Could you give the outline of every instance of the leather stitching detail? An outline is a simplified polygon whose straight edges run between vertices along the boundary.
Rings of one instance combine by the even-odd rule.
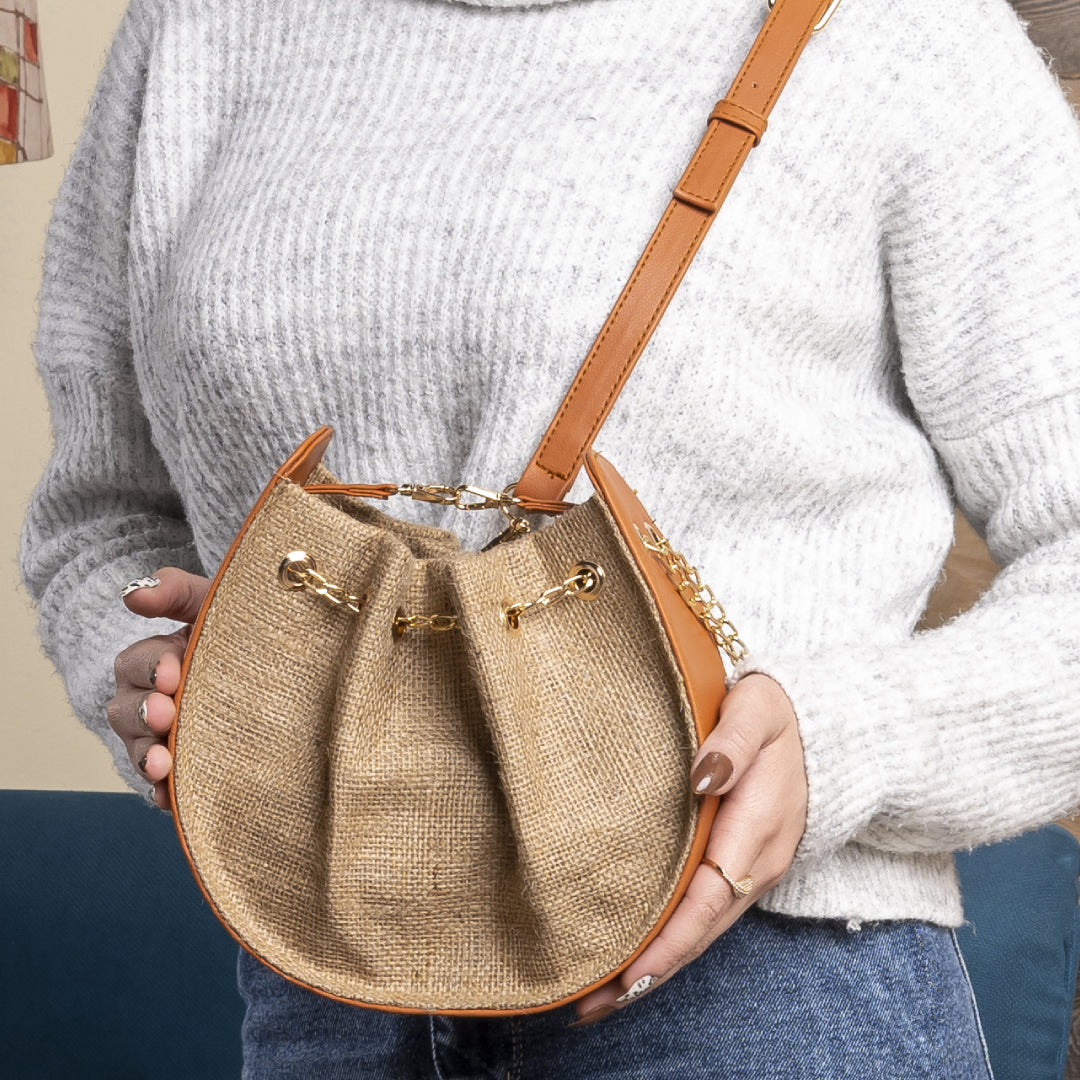
[[[775,103],[809,35],[805,30],[795,43],[779,76],[774,82],[767,96],[762,115],[767,116]],[[755,44],[735,82],[728,94],[728,98],[734,98],[750,73],[758,55],[766,45],[776,26],[775,21],[767,26]],[[679,185],[687,194],[697,199],[714,204],[719,201],[720,193],[724,191],[731,174],[730,168],[715,194],[704,194],[695,191],[685,184]],[[695,155],[686,171],[686,177],[691,176],[701,158],[707,151],[715,135],[721,129],[717,127],[710,133]]]
[[[557,438],[600,348],[610,333],[677,207],[683,205],[677,199],[670,204],[629,282],[574,381],[566,400],[549,427],[534,458],[535,465],[551,477],[568,481],[579,469],[585,453],[606,418],[608,408],[617,396],[645,341],[652,332],[673,292],[688,261],[693,258],[703,234],[711,223],[711,213],[704,218],[652,318],[636,344],[592,426],[584,444],[578,451],[569,469],[564,473],[543,463],[543,459],[553,440]],[[761,115],[767,118],[812,30],[809,24],[794,42],[779,76],[769,90]],[[752,72],[759,54],[766,48],[780,20],[775,19],[763,28],[727,96],[733,99]],[[741,165],[741,152],[732,163],[715,195],[701,195],[680,184],[680,188],[692,197],[711,203],[718,203],[732,175]],[[683,176],[690,176],[703,156],[707,152],[720,128],[719,124],[707,134]],[[777,9],[786,1],[778,0]],[[748,131],[746,138],[754,138]]]
[[[577,453],[568,472],[563,474],[541,465],[545,472],[560,479],[569,479],[579,468],[585,453],[605,420],[610,406],[621,390],[642,349],[662,315],[681,278],[684,269],[692,259],[703,236],[710,224],[710,217],[704,217],[668,285],[649,322],[630,351],[629,355],[592,425],[584,443]],[[633,287],[648,263],[652,252],[666,230],[679,203],[671,202],[633,276],[582,368],[581,375],[575,383],[548,436],[544,439],[537,461],[538,465],[548,445],[584,382],[584,376],[617,320],[619,314],[631,296]]]

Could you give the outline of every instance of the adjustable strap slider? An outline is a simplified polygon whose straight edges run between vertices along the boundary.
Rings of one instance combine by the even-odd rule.
[[[732,167],[730,157],[714,152],[708,152],[717,138],[723,137],[717,124],[726,124],[742,132],[741,154],[750,152],[751,148],[745,145],[746,134],[754,135],[754,147],[759,143],[769,123],[760,113],[734,102],[727,96],[719,100],[708,117],[708,131],[693,158],[672,194],[681,203],[698,208],[708,214],[716,214],[738,170],[738,165]]]
[[[767,128],[767,121],[766,117],[725,97],[717,102],[709,118],[710,123],[714,121],[720,121],[742,129],[754,136],[754,145],[757,146]]]
[[[709,129],[690,164],[673,193],[674,198],[680,202],[711,214],[717,211],[737,170],[731,167],[729,157],[708,152],[711,143],[721,137],[720,130],[715,124],[724,124],[737,129],[743,141],[747,133],[753,137],[753,147],[757,146],[767,127],[767,120],[765,116],[728,98],[718,101],[709,117]],[[748,153],[750,148],[743,142],[744,152]]]

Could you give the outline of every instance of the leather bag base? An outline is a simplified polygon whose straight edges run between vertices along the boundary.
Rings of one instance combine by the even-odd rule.
[[[172,742],[174,811],[181,839],[203,890],[224,925],[258,958],[295,982],[341,1000],[397,1010],[432,1012],[537,1011],[571,1000],[618,973],[658,930],[700,857],[714,800],[699,801],[688,779],[700,733],[658,606],[611,512],[599,496],[575,507],[541,530],[481,553],[463,551],[450,532],[391,519],[358,499],[314,494],[279,471],[237,539],[193,630]],[[278,566],[294,550],[308,551],[325,577],[368,599],[358,615],[279,581]],[[566,579],[582,560],[602,567],[605,584],[592,599],[572,598],[523,616],[515,633],[502,615],[507,603],[534,599]],[[393,632],[396,615],[456,613],[457,630]],[[310,481],[335,483],[319,465]]]

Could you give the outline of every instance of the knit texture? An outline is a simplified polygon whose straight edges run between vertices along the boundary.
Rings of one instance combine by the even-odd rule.
[[[807,829],[791,872],[763,903],[788,914],[858,918],[919,917],[953,925],[962,917],[949,851],[1016,833],[1080,806],[1080,277],[1080,136],[1073,113],[1004,0],[913,0],[901,5],[848,0],[809,46],[748,165],[597,442],[722,599],[753,653],[742,669],[772,674],[792,697],[804,743],[810,795]],[[115,653],[150,631],[115,599],[123,583],[167,563],[213,572],[272,470],[318,425],[337,427],[327,464],[343,480],[505,484],[519,475],[660,215],[716,100],[726,89],[762,22],[764,0],[574,0],[529,6],[406,0],[134,0],[117,37],[56,208],[47,250],[37,354],[54,416],[56,451],[30,505],[21,556],[26,583],[40,603],[42,636],[81,717],[113,743],[124,776],[135,776],[104,722]],[[979,606],[940,630],[912,634],[950,542],[954,496],[1006,567]],[[394,507],[481,545],[499,528],[492,516]]]

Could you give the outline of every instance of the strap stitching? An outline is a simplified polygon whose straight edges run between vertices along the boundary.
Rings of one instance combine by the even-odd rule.
[[[741,129],[754,135],[755,146],[759,144],[768,126],[767,118],[751,109],[726,98],[717,102],[710,116],[710,121],[715,120]]]
[[[766,117],[774,105],[806,38],[805,30],[796,41],[780,74],[767,95],[761,115]],[[778,23],[774,20],[764,30],[755,44],[735,82],[723,100],[727,100],[734,97],[749,74],[758,54],[765,46]],[[716,193],[711,195],[693,191],[688,186],[680,185],[681,189],[694,198],[713,203],[717,202],[731,175],[731,169],[729,169]],[[688,178],[696,168],[701,158],[707,151],[720,128],[718,125],[707,137],[693,158],[685,173]],[[733,101],[737,107],[746,108]]]
[[[714,205],[714,209],[710,213],[716,213],[719,208],[716,204],[719,202],[720,196],[726,189],[733,172],[737,172],[742,164],[741,159],[743,150],[741,147],[735,159],[731,164],[715,194],[702,194],[691,190],[687,187],[680,185],[680,190],[692,197]],[[743,131],[743,141],[754,138],[751,134]],[[705,146],[720,129],[719,124],[707,141]],[[729,130],[732,125],[725,125]],[[688,174],[692,170],[687,170]]]
[[[573,383],[569,394],[541,444],[536,463],[551,476],[565,480],[570,476],[550,469],[542,464],[541,459],[585,381],[587,374],[603,344],[617,320],[619,314],[625,305],[636,282],[645,268],[650,254],[658,243],[669,223],[676,204],[671,201],[635,270],[603,328],[600,337],[596,340]],[[626,369],[624,365],[620,378]]]
[[[556,438],[574,401],[585,381],[589,370],[648,261],[651,254],[667,227],[675,207],[681,205],[677,200],[671,202],[635,271],[590,353],[574,380],[569,395],[550,426],[535,457],[535,464],[551,477],[568,481],[580,464],[586,451],[606,418],[607,408],[620,391],[628,370],[637,361],[637,351],[655,326],[679,279],[684,267],[694,256],[702,234],[710,226],[712,214],[705,217],[653,317],[636,344],[591,428],[583,446],[576,454],[569,471],[563,473],[545,466],[542,460],[552,440]],[[759,53],[764,49],[780,20],[773,19],[760,34],[727,96],[734,97],[749,74]],[[762,115],[770,112],[808,36],[805,29],[796,40],[781,73],[767,95]],[[686,170],[686,176],[691,173],[719,130],[719,126],[708,134]],[[736,158],[729,169],[719,190],[723,191],[731,172],[740,164]],[[684,188],[691,196],[707,201],[717,201],[690,191]],[[748,132],[746,138],[754,137]]]
[[[621,390],[629,371],[633,367],[644,344],[661,318],[671,297],[678,287],[684,269],[693,258],[703,236],[711,222],[711,215],[703,218],[701,223],[669,283],[649,322],[630,351],[628,357],[592,425],[583,446],[577,453],[569,471],[564,475],[540,465],[550,475],[566,480],[577,470],[586,452],[606,418],[609,407]],[[673,201],[665,214],[662,226],[657,232],[646,253],[651,252],[667,227],[674,210],[679,204]],[[613,314],[582,370],[587,369],[617,319]],[[616,315],[629,298],[631,288],[648,260],[644,257],[616,309]],[[580,387],[576,387],[567,400],[566,408],[560,411],[560,419],[569,408]],[[536,464],[541,465],[540,459],[549,440],[545,440]]]

